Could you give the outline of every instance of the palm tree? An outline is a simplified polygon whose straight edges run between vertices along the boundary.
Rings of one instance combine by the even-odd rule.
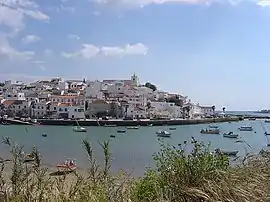
[[[215,115],[215,108],[216,108],[213,104],[212,108],[213,112],[213,115]]]
[[[223,113],[225,113],[225,109],[227,108],[223,107],[222,109]]]

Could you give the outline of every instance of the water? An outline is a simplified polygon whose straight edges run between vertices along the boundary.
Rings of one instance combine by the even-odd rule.
[[[90,141],[95,151],[96,158],[100,164],[103,160],[103,155],[102,150],[99,144],[106,140],[111,139],[110,150],[112,154],[112,171],[114,172],[123,169],[127,171],[133,171],[133,175],[142,175],[147,166],[153,165],[152,154],[159,150],[159,144],[155,132],[161,129],[165,130],[169,130],[169,126],[151,127],[141,127],[137,130],[127,130],[126,134],[119,134],[115,131],[126,128],[122,127],[87,127],[88,133],[74,133],[71,126],[38,126],[0,125],[0,136],[7,136],[18,143],[24,145],[26,152],[30,152],[32,146],[37,146],[42,155],[44,163],[49,166],[54,166],[67,158],[75,158],[79,167],[86,168],[88,164],[86,155],[83,149],[82,141],[86,139]],[[227,139],[220,135],[200,134],[200,129],[208,127],[209,124],[202,125],[194,125],[176,126],[176,131],[169,131],[173,134],[171,138],[165,138],[164,141],[172,145],[176,145],[190,139],[193,135],[197,140],[201,140],[206,143],[211,142],[212,148],[233,149],[239,150],[239,155],[245,155],[245,146],[240,143],[234,143],[235,139]],[[227,123],[219,123],[221,133],[233,131],[237,133],[252,146],[254,152],[259,152],[268,142],[261,124],[263,122],[267,131],[270,132],[270,124],[264,123],[262,120],[252,121],[246,121]],[[8,149],[5,145],[0,144],[0,150],[1,156],[6,158],[10,157]],[[253,126],[254,132],[241,132],[237,128],[244,125],[248,125]],[[48,137],[42,137],[42,133],[46,133]],[[117,138],[109,138],[113,134]]]

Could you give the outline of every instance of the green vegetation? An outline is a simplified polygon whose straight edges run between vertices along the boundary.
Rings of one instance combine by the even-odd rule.
[[[156,163],[156,168],[149,168],[141,178],[135,179],[131,178],[128,174],[121,172],[117,175],[110,175],[110,162],[109,141],[103,143],[101,146],[104,152],[104,165],[101,167],[93,157],[93,149],[88,141],[83,141],[83,145],[87,154],[89,163],[88,173],[83,175],[78,172],[73,172],[56,177],[49,175],[48,169],[42,166],[40,155],[37,149],[33,148],[32,156],[34,157],[34,162],[25,164],[23,156],[23,148],[12,142],[6,137],[3,142],[9,147],[12,155],[12,160],[9,162],[2,160],[0,165],[0,201],[20,202],[33,201],[43,202],[47,201],[76,202],[86,201],[95,202],[149,202],[171,202],[234,201],[238,202],[257,201],[269,201],[270,192],[269,188],[270,172],[270,165],[268,157],[261,159],[250,157],[243,159],[241,166],[233,168],[229,166],[229,161],[227,157],[221,154],[212,154],[210,151],[210,145],[205,145],[192,138],[190,142],[185,142],[177,147],[166,145],[161,142],[161,151],[153,155]],[[187,154],[186,148],[191,145],[194,147],[191,153]],[[6,172],[10,169],[10,173]]]
[[[146,82],[145,85],[145,87],[147,87],[153,90],[154,91],[158,90],[157,89],[157,87],[153,84],[149,82]]]

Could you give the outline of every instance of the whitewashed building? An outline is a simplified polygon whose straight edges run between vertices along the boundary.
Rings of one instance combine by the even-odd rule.
[[[85,88],[85,97],[87,98],[91,98],[102,99],[103,97],[103,93],[101,92],[103,87],[103,83],[98,81],[88,81]]]

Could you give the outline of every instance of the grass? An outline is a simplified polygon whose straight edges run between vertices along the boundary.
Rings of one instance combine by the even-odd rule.
[[[48,169],[42,166],[42,161],[37,148],[34,148],[31,154],[34,158],[34,162],[25,164],[24,159],[23,148],[10,140],[9,138],[4,138],[3,143],[9,146],[12,157],[10,162],[3,160],[0,161],[0,201],[19,202],[29,201],[38,202],[56,201],[63,202],[149,202],[195,202],[210,201],[242,202],[270,201],[270,162],[268,156],[263,158],[258,156],[248,157],[244,158],[239,166],[235,167],[230,167],[228,157],[218,153],[213,155],[210,150],[210,145],[205,145],[201,142],[197,142],[194,138],[177,147],[166,145],[161,141],[161,150],[153,155],[156,164],[155,168],[148,168],[145,174],[141,178],[133,179],[129,174],[121,172],[117,175],[111,175],[110,168],[111,163],[109,141],[100,144],[104,152],[104,166],[100,166],[93,156],[93,150],[89,141],[83,141],[83,146],[88,158],[89,163],[88,174],[84,175],[74,171],[69,174],[65,173],[64,175],[55,177],[50,175]],[[187,146],[192,145],[193,149],[191,153],[187,153]],[[6,173],[7,169],[12,171]]]

